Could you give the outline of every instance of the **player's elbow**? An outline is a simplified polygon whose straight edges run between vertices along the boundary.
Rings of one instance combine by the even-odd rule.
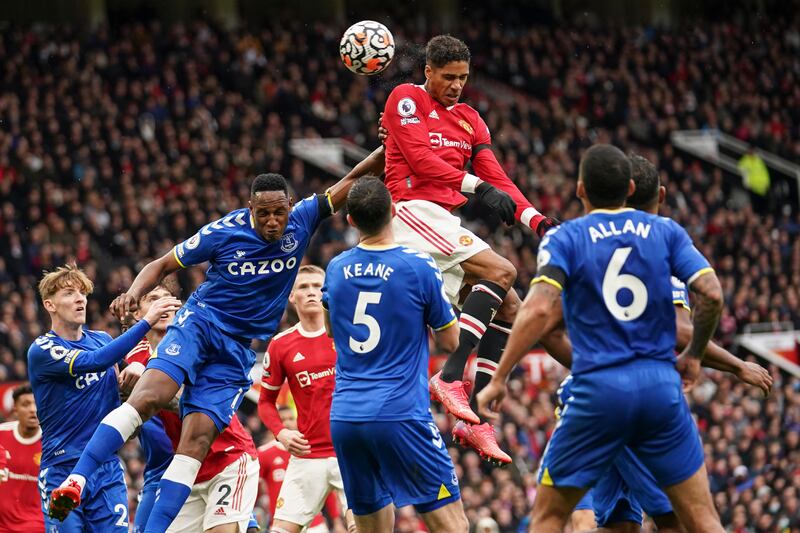
[[[724,294],[718,278],[715,273],[709,273],[699,277],[692,286],[692,290],[698,294],[704,301],[705,306],[716,311],[721,312],[724,305]]]

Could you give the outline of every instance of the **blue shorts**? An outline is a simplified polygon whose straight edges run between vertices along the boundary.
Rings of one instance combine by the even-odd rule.
[[[155,503],[160,478],[145,484],[139,495],[139,500],[135,515],[133,533],[143,533],[149,517]]]
[[[599,481],[626,446],[630,447],[653,476],[659,486],[673,485],[689,479],[703,464],[704,456],[699,434],[682,392],[680,377],[671,362],[641,359],[623,365],[606,368],[574,376],[570,396],[562,410],[561,416],[545,452],[539,472],[539,482],[545,485],[572,487],[592,487]]]
[[[155,368],[165,373],[179,385],[186,385],[181,399],[182,417],[194,411],[204,413],[212,419],[220,433],[227,427],[251,384],[250,372],[256,362],[256,355],[250,348],[250,340],[229,335],[191,309],[184,306],[178,313],[158,346],[156,355],[148,360],[147,368]]]
[[[354,422],[331,421],[331,434],[341,472],[348,505],[357,516],[371,514],[392,503],[399,507],[413,504],[418,512],[427,513],[460,499],[458,483],[453,464],[438,429],[432,419],[428,420]]]
[[[39,472],[39,484],[46,532],[51,533],[80,533],[88,531],[128,533],[128,495],[120,459],[115,457],[105,463],[89,478],[83,491],[81,505],[74,509],[63,522],[49,517],[47,511],[51,492],[67,478],[75,464],[71,462],[44,468]]]
[[[586,510],[590,510],[594,511],[593,500],[593,489],[589,489],[584,495],[575,507],[574,511]]]

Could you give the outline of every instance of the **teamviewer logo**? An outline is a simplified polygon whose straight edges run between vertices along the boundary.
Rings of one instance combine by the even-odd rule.
[[[308,371],[301,371],[296,374],[296,377],[301,387],[306,387],[311,385],[312,380],[310,376]]]
[[[440,148],[443,144],[442,139],[442,135],[441,133],[433,132],[429,132],[430,142],[431,146],[435,148]]]

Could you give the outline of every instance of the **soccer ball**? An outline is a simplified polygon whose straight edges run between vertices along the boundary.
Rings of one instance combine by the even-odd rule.
[[[386,26],[376,21],[364,20],[354,24],[345,31],[340,43],[340,55],[343,62],[348,69],[356,74],[367,75],[372,75],[382,72],[389,65],[393,58],[395,50],[395,42],[393,36]]]

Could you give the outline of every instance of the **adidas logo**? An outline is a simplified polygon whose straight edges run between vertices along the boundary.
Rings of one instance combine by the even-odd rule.
[[[223,507],[219,507],[214,513],[214,516],[226,516],[226,513]]]
[[[304,360],[305,358],[299,351],[294,357],[292,361],[294,362],[298,362]]]
[[[429,115],[429,118],[436,119],[438,120],[439,118],[438,114],[435,109],[431,111]]]

